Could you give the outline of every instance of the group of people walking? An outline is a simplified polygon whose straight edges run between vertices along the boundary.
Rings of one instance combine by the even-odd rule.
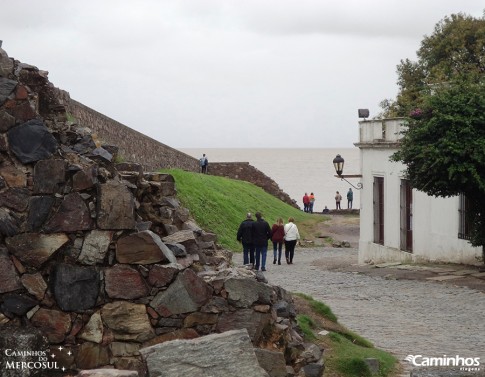
[[[237,240],[242,243],[243,249],[243,264],[257,270],[266,271],[266,261],[267,257],[268,241],[271,240],[273,245],[273,264],[281,265],[283,243],[285,247],[285,257],[287,264],[292,264],[295,250],[296,244],[300,237],[298,229],[294,222],[294,218],[290,217],[285,225],[282,218],[278,218],[271,228],[269,223],[263,219],[261,213],[255,213],[256,220],[252,219],[252,214],[248,213],[245,220],[240,225],[237,234]]]

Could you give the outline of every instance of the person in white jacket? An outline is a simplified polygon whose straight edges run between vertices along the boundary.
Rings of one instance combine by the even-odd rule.
[[[295,247],[297,242],[300,238],[299,232],[297,227],[294,223],[294,218],[290,217],[287,224],[284,225],[284,229],[285,235],[284,237],[285,241],[285,254],[286,260],[288,264],[292,264],[294,255]]]

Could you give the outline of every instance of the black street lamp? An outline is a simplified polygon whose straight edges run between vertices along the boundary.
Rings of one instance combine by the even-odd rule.
[[[348,183],[353,187],[358,190],[360,190],[363,188],[363,184],[361,182],[357,183],[356,187],[345,178],[360,178],[363,176],[361,175],[348,175],[344,176],[343,173],[343,169],[345,160],[342,158],[340,154],[336,154],[338,155],[333,159],[333,163],[337,174],[337,177],[340,178]]]
[[[337,174],[339,176],[341,176],[343,172],[344,162],[345,162],[343,158],[342,158],[340,154],[336,154],[338,155],[333,159],[333,163]]]

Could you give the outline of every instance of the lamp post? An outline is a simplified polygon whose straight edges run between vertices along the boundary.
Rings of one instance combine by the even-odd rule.
[[[343,175],[343,169],[345,160],[342,158],[340,154],[336,154],[338,155],[333,159],[333,163],[337,174],[337,177],[340,178],[348,183],[353,187],[358,190],[360,190],[363,188],[363,184],[361,182],[357,183],[356,187],[345,178],[360,178],[363,176],[361,175]]]
[[[343,172],[344,162],[345,162],[343,158],[342,158],[340,154],[336,154],[338,155],[333,159],[333,163],[337,174],[339,176],[341,176]]]

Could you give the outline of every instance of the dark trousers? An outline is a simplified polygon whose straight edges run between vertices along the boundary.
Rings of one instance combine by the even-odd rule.
[[[341,209],[340,205],[340,201],[337,201],[336,204],[336,209]]]
[[[353,202],[352,200],[348,200],[348,208],[351,209],[352,209],[352,203],[353,205],[352,201]]]
[[[256,245],[255,248],[255,270],[259,270],[260,266],[263,271],[264,271],[266,267],[267,249],[267,244],[265,245]]]
[[[282,247],[283,243],[281,242],[273,242],[273,253],[275,262],[277,259],[280,263],[281,259],[282,251]]]
[[[255,260],[254,256],[255,252],[255,248],[253,244],[251,243],[246,243],[242,242],[243,248],[243,264],[246,265],[250,264],[254,265]]]
[[[291,264],[293,260],[295,248],[297,241],[298,240],[293,240],[289,241],[285,241],[285,256],[287,260],[287,263]]]

